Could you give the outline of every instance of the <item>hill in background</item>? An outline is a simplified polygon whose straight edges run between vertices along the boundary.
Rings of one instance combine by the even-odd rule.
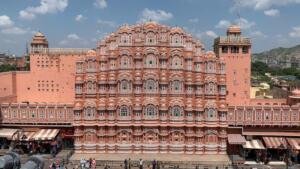
[[[255,54],[252,55],[252,62],[254,62],[258,61],[266,63],[269,67],[289,68],[291,67],[298,68],[300,67],[300,45],[298,45],[293,47],[287,48],[280,47],[276,48],[270,50]]]

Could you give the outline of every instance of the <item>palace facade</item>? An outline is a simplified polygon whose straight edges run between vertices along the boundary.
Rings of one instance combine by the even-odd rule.
[[[46,38],[40,31],[32,38],[30,54],[30,71],[6,72],[0,74],[1,125],[3,129],[12,128],[17,129],[11,131],[11,139],[20,139],[13,136],[18,130],[30,140],[39,140],[45,134],[54,133],[50,139],[54,139],[57,135],[74,140],[75,151],[82,153],[173,153],[196,154],[226,154],[228,143],[228,135],[233,134],[243,135],[242,130],[248,128],[254,135],[253,130],[263,130],[256,126],[270,126],[265,132],[284,126],[287,131],[300,126],[299,92],[295,91],[288,100],[250,100],[251,48],[251,40],[241,35],[241,29],[237,26],[229,26],[226,36],[217,38],[214,44],[214,52],[210,51],[206,52],[202,43],[180,28],[167,26],[153,22],[147,22],[142,24],[121,26],[117,31],[109,35],[99,42],[95,49],[66,49],[50,48]]]

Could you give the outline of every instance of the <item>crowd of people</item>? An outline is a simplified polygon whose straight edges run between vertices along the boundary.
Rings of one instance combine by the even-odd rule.
[[[124,169],[131,169],[133,166],[133,164],[130,158],[127,160],[126,158],[124,161]],[[154,159],[151,164],[152,165],[152,169],[160,169],[160,163]],[[139,159],[138,164],[139,169],[144,169],[144,161],[141,159]],[[151,168],[148,164],[147,168]]]
[[[96,162],[95,158],[93,159],[91,158],[87,160],[83,158],[80,160],[80,168],[83,169],[96,169]]]
[[[138,163],[134,163],[130,158],[124,160],[124,164],[122,165],[123,169],[131,169],[139,167],[137,168],[142,169],[160,169],[160,167],[161,163],[158,161],[154,159],[151,163],[151,165],[149,164],[145,165],[143,160],[141,159],[138,160]],[[90,158],[89,161],[83,158],[80,160],[80,164],[79,166],[77,165],[76,164],[75,169],[96,169],[96,161],[94,157],[94,159]],[[104,169],[109,169],[110,167],[109,165],[105,164]]]
[[[57,159],[57,160],[54,161],[50,163],[49,168],[50,169],[67,169],[67,168],[65,164],[64,160],[61,161]]]

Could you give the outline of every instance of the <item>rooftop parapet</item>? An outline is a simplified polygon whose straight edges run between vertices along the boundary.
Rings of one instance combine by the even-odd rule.
[[[239,45],[251,45],[251,39],[249,38],[238,36],[228,36],[224,37],[219,37],[215,39],[215,44],[225,44],[236,45],[234,44]]]
[[[30,51],[30,53],[34,53],[51,54],[85,54],[91,49],[87,48],[31,48]]]

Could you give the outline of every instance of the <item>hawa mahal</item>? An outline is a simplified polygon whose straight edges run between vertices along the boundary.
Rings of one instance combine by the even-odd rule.
[[[16,139],[13,132],[18,130],[28,140],[52,140],[58,135],[64,139],[73,140],[75,151],[81,153],[171,153],[194,154],[227,154],[228,145],[244,137],[253,136],[290,137],[298,141],[300,122],[300,90],[293,91],[288,99],[250,99],[251,57],[251,39],[242,36],[239,26],[230,26],[227,31],[227,35],[214,39],[214,51],[205,51],[203,44],[179,27],[171,27],[153,22],[147,22],[142,24],[130,25],[123,25],[117,30],[98,42],[95,49],[50,48],[46,36],[39,32],[32,37],[30,52],[30,71],[5,72],[0,74],[1,132],[6,133],[10,139]]]

